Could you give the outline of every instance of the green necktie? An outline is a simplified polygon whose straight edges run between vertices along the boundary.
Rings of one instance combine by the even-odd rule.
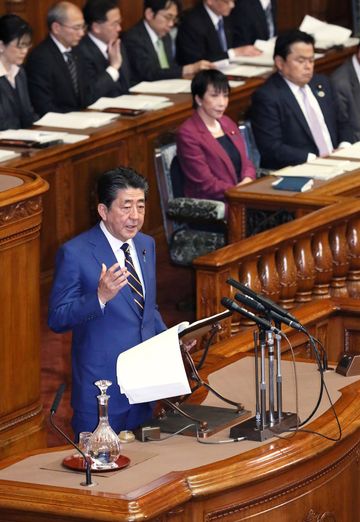
[[[160,65],[162,69],[169,68],[169,64],[162,39],[159,38],[156,43],[156,45],[157,53]]]

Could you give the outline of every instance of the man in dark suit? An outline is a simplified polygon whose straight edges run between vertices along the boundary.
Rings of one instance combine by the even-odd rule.
[[[342,131],[342,138],[352,143],[360,140],[360,45],[356,53],[336,70],[331,76],[331,80],[337,104],[337,112],[339,124]]]
[[[151,81],[176,78],[192,78],[199,70],[211,68],[211,64],[205,60],[200,60],[195,63],[189,63],[183,66],[175,62],[174,55],[175,54],[174,45],[170,32],[173,28],[177,20],[179,12],[179,0],[144,0],[144,17],[141,21],[123,35],[123,41],[128,53],[132,71],[136,82],[145,81]]]
[[[86,67],[87,81],[92,85],[92,93],[95,99],[97,99],[102,96],[115,97],[128,92],[131,80],[131,75],[125,49],[120,40],[119,35],[121,28],[121,13],[116,0],[88,0],[83,9],[84,18],[88,28],[88,33],[81,39],[78,49],[82,57]]]
[[[234,6],[234,0],[204,0],[192,9],[184,13],[183,17],[179,26],[176,43],[177,51],[177,59],[179,63],[184,65],[202,59],[208,60],[212,62],[225,59],[232,58],[243,55],[252,56],[262,53],[252,45],[248,45],[240,47],[234,47],[234,36],[232,22],[229,16]]]
[[[83,14],[77,6],[69,2],[62,1],[57,3],[48,11],[47,20],[49,36],[35,48],[29,55],[26,66],[31,100],[36,111],[40,116],[50,111],[63,113],[81,109],[91,102],[88,95],[84,66],[78,53],[75,48],[84,34],[85,28]]]
[[[277,70],[253,95],[250,117],[256,142],[261,156],[261,165],[266,168],[278,169],[288,165],[294,165],[303,163],[318,156],[326,156],[339,145],[339,136],[336,119],[335,103],[330,84],[327,78],[322,75],[314,75],[314,40],[312,36],[298,30],[293,30],[285,33],[277,38],[274,54],[274,59]]]
[[[148,403],[130,405],[125,395],[121,394],[117,385],[116,370],[117,357],[121,353],[166,329],[156,305],[156,287],[155,244],[152,238],[140,232],[144,221],[145,209],[145,199],[148,186],[146,179],[129,168],[120,167],[102,174],[98,182],[98,210],[101,220],[100,224],[74,238],[63,245],[57,254],[56,271],[50,299],[48,321],[50,328],[57,332],[72,330],[72,395],[71,402],[73,410],[72,425],[76,436],[82,431],[94,431],[98,422],[97,399],[98,389],[93,383],[100,379],[110,380],[109,420],[112,427],[117,433],[121,430],[134,428],[151,417],[152,409]],[[128,263],[128,251],[131,256],[132,267]]]
[[[266,40],[275,36],[277,31],[276,16],[276,0],[237,0],[235,6],[230,15],[233,24],[234,38],[234,46],[241,46],[254,44],[257,39]]]

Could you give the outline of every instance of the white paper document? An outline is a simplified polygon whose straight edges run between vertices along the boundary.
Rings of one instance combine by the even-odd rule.
[[[39,143],[46,143],[55,140],[61,140],[65,143],[69,144],[78,142],[88,138],[88,135],[78,134],[72,134],[64,132],[48,131],[40,131],[29,129],[18,129],[14,130],[8,130],[0,132],[0,139],[9,139],[31,141],[35,141]]]
[[[81,111],[83,112],[56,113],[50,112],[46,114],[39,120],[34,123],[34,125],[41,126],[76,129],[84,129],[92,127],[96,128],[105,125],[118,118],[118,115],[114,114],[91,111],[92,112]]]
[[[350,146],[345,148],[333,151],[331,155],[331,157],[349,158],[354,159],[360,159],[360,142],[356,142]]]
[[[123,95],[115,98],[103,97],[99,99],[88,108],[96,110],[102,110],[113,107],[120,109],[147,110],[158,110],[169,106],[173,104],[168,97],[152,95],[138,95]]]
[[[327,49],[333,46],[344,44],[349,38],[352,32],[351,30],[340,26],[326,23],[306,14],[301,24],[299,29],[312,35],[315,39],[315,47],[322,49]]]
[[[215,62],[217,69],[221,71],[224,74],[230,76],[237,76],[247,78],[258,76],[267,73],[271,72],[272,67],[263,67],[252,65],[235,65],[227,60],[222,60],[218,62]]]
[[[8,161],[20,156],[20,153],[14,152],[16,151],[6,150],[0,150],[0,162],[3,162]]]
[[[185,79],[165,79],[167,80],[150,81],[143,81],[130,88],[130,92],[135,93],[168,93],[172,94],[181,93],[191,93],[191,80]]]
[[[310,164],[316,165],[320,165],[333,166],[341,168],[344,172],[360,169],[360,162],[358,161],[352,161],[344,159],[328,158],[322,158],[320,157],[315,159],[308,162]]]
[[[276,171],[272,171],[271,174],[277,176],[295,176],[310,177],[315,179],[324,180],[328,180],[333,178],[344,173],[344,169],[340,166],[328,165],[318,164],[320,165],[315,165],[311,163],[305,163],[300,165],[286,167],[282,169]]]
[[[142,343],[120,354],[117,361],[117,378],[121,393],[126,394],[130,404],[146,402],[188,394],[191,392],[181,354],[178,335],[181,324],[189,325],[186,323],[181,323]]]

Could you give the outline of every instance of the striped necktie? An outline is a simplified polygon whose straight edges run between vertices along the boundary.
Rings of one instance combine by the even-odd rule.
[[[70,75],[72,84],[77,97],[79,94],[78,78],[76,65],[72,52],[68,51],[63,53],[66,58],[66,63],[69,70]]]
[[[130,252],[130,248],[128,243],[123,243],[121,248],[124,253],[125,257],[125,266],[128,271],[128,283],[133,294],[134,300],[137,304],[142,314],[144,307],[144,298],[142,285],[140,280],[135,269],[132,258]]]

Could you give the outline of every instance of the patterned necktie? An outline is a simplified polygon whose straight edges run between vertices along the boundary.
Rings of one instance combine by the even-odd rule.
[[[142,314],[143,313],[144,305],[144,298],[142,285],[140,280],[135,269],[130,253],[130,248],[128,243],[123,243],[121,248],[124,253],[125,257],[125,266],[128,271],[128,283],[132,291],[135,303],[137,304]]]
[[[218,22],[218,26],[217,30],[218,36],[222,50],[225,52],[227,52],[228,47],[224,28],[224,23],[223,18],[220,18]]]
[[[167,56],[165,50],[163,41],[159,38],[156,42],[157,53],[160,65],[162,69],[169,68],[169,64]]]
[[[315,111],[310,102],[308,94],[306,87],[302,87],[300,90],[302,94],[305,109],[308,119],[308,121],[311,133],[318,149],[320,157],[327,156],[330,152],[327,144],[317,115]]]
[[[265,15],[268,29],[269,37],[270,38],[271,38],[276,35],[275,34],[274,20],[273,18],[271,2],[269,2],[269,3],[265,10]]]
[[[64,56],[66,57],[66,63],[69,70],[70,75],[72,84],[77,97],[79,94],[78,78],[76,65],[72,52],[68,51],[69,52],[64,52]]]

